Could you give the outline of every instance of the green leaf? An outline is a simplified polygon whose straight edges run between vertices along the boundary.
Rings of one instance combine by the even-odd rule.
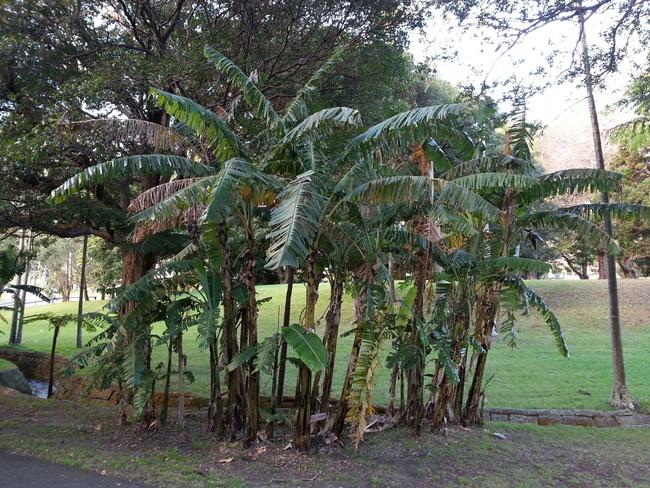
[[[462,104],[452,104],[421,107],[397,114],[377,124],[351,140],[347,148],[346,153],[369,154],[375,147],[380,146],[389,149],[389,146],[405,146],[422,141],[434,135],[448,139],[454,135],[455,124],[451,123],[451,119],[465,111],[468,106]]]
[[[64,200],[66,196],[78,192],[81,188],[100,183],[151,175],[170,175],[177,174],[181,176],[204,176],[214,173],[214,169],[210,167],[181,156],[170,155],[150,154],[125,157],[116,159],[90,167],[67,180],[60,186],[52,192],[51,196],[57,204]]]
[[[201,137],[205,139],[220,160],[225,160],[243,155],[242,143],[238,137],[224,120],[216,114],[199,104],[185,97],[156,89],[151,89],[149,93],[156,99],[157,105]]]
[[[286,134],[279,144],[283,145],[291,143],[306,136],[321,139],[330,134],[333,127],[353,127],[361,125],[361,118],[357,110],[346,107],[332,107],[317,112],[308,116]]]
[[[423,145],[423,149],[429,160],[433,162],[434,170],[437,175],[450,169],[452,165],[451,162],[438,143],[434,139],[428,138]]]
[[[231,372],[245,364],[251,360],[255,357],[258,351],[259,346],[248,346],[235,355],[232,360],[227,366],[228,371]]]
[[[284,123],[294,123],[301,119],[303,115],[307,113],[306,105],[313,96],[317,93],[319,83],[326,74],[331,70],[334,65],[340,61],[344,51],[344,47],[338,47],[335,51],[333,55],[317,70],[312,75],[305,85],[300,89],[292,101],[285,108],[283,120]]]
[[[326,349],[320,337],[312,332],[306,331],[297,323],[282,329],[282,334],[284,338],[305,365],[309,368],[312,373],[316,373],[323,370],[326,366],[328,354]]]
[[[276,269],[281,266],[288,266],[297,267],[300,261],[306,257],[312,240],[318,231],[318,226],[324,206],[324,200],[314,187],[312,179],[312,172],[308,172],[295,179],[279,196],[280,204],[271,211],[271,221],[272,231],[267,235],[271,242],[267,251],[267,268]]]
[[[575,214],[558,210],[550,210],[537,212],[524,217],[519,221],[523,227],[531,226],[538,229],[567,230],[573,231],[578,235],[580,239],[597,247],[611,253],[616,254],[621,251],[618,244],[601,229],[593,223]]]
[[[265,121],[271,126],[278,126],[280,119],[271,103],[262,93],[249,77],[237,66],[229,59],[221,53],[206,45],[204,49],[204,54],[208,61],[215,65],[219,72],[223,75],[235,86],[241,91],[244,99],[253,110],[256,116]]]

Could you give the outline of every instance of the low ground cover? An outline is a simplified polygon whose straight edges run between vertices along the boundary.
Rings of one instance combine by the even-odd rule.
[[[646,429],[603,429],[561,426],[546,427],[492,423],[475,430],[454,429],[434,434],[426,430],[420,438],[414,438],[400,428],[369,435],[358,451],[345,446],[315,448],[308,455],[283,449],[289,440],[279,431],[280,438],[245,450],[240,443],[219,443],[204,429],[205,419],[200,416],[190,416],[185,432],[179,432],[173,424],[161,432],[149,433],[136,430],[133,425],[117,426],[113,410],[76,404],[59,400],[41,400],[24,396],[0,395],[0,449],[18,454],[31,455],[64,464],[86,468],[105,474],[172,488],[272,486],[353,487],[427,486],[448,487],[478,486],[487,487],[531,487],[554,486],[579,487],[627,487],[648,486],[650,466],[647,456],[638,455],[650,450],[650,437]],[[503,434],[505,439],[496,438],[495,432]]]

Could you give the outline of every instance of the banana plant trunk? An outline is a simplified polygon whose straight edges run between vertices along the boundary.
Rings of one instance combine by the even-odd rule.
[[[349,397],[352,384],[352,379],[360,353],[364,330],[364,324],[367,319],[368,295],[368,289],[365,282],[354,302],[356,328],[351,351],[341,393],[337,414],[332,429],[333,433],[339,437],[342,435],[345,425],[345,420],[348,414],[349,408]]]
[[[407,393],[406,420],[414,429],[415,435],[420,435],[424,407],[423,400],[424,358],[420,354],[413,365],[407,372]],[[424,296],[426,284],[427,268],[427,256],[424,250],[418,250],[416,253],[416,276],[415,280],[416,294],[412,311],[412,319],[410,325],[410,335],[409,339],[411,346],[422,352],[422,346],[419,334],[419,328],[422,324],[424,320]]]
[[[228,238],[228,228],[226,222],[221,222],[218,227],[217,232],[222,254],[221,274],[222,286],[223,316],[223,352],[226,364],[230,363],[238,352],[238,347],[236,327],[236,310],[233,292],[233,282],[231,256]],[[234,439],[237,433],[243,429],[246,410],[246,398],[243,377],[241,368],[236,368],[232,371],[227,371],[226,382],[228,388],[226,410],[226,420],[229,438]]]
[[[468,426],[475,426],[482,425],[481,407],[484,394],[483,381],[488,355],[492,341],[492,333],[496,324],[496,318],[498,310],[500,289],[498,288],[488,291],[483,299],[479,301],[477,314],[480,318],[476,331],[476,338],[481,345],[482,349],[478,352],[471,385],[468,394],[462,420],[463,425]]]
[[[332,383],[333,379],[337,344],[341,315],[343,292],[343,282],[338,276],[334,276],[331,285],[331,295],[329,307],[326,317],[326,346],[328,353],[328,362],[324,374],[320,402],[322,411],[329,415],[330,410]]]
[[[280,354],[276,384],[276,405],[281,406],[283,401],[286,370],[287,350],[287,343],[283,340],[281,345]],[[290,326],[291,307],[295,268],[288,266],[286,272],[286,277],[287,287],[285,296],[283,320],[283,328]]]
[[[257,308],[256,291],[255,268],[255,256],[253,252],[252,230],[249,234],[248,245],[244,258],[244,266],[242,272],[242,280],[245,286],[247,294],[247,302],[245,311],[242,322],[246,337],[246,345],[249,347],[256,347],[258,342],[257,331]],[[248,376],[246,432],[245,439],[248,444],[256,441],[260,425],[259,406],[259,371],[255,371],[255,366],[252,358],[247,365],[247,376]]]
[[[310,440],[311,384],[311,372],[302,362],[299,369],[299,385],[296,395],[297,410],[293,442],[294,448],[302,450],[308,449]],[[306,304],[304,318],[304,329],[313,331],[315,323],[315,309],[318,292],[318,283],[316,275],[316,250],[312,249],[307,257],[306,268]]]

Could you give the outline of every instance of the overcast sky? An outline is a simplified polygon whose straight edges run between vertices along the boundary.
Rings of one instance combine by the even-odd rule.
[[[549,126],[575,119],[581,119],[586,110],[584,88],[574,83],[559,84],[558,77],[570,64],[572,52],[578,38],[578,26],[571,23],[557,23],[539,30],[526,37],[522,43],[504,55],[496,51],[498,42],[491,31],[478,32],[474,29],[465,33],[450,20],[439,17],[432,17],[423,34],[413,32],[410,49],[416,61],[426,61],[428,57],[442,53],[440,46],[452,46],[458,53],[452,60],[432,62],[440,77],[455,84],[472,83],[478,87],[483,79],[487,79],[488,83],[505,80],[512,76],[524,84],[541,82],[539,75],[530,75],[537,67],[542,66],[548,70],[547,78],[553,85],[542,93],[528,98],[528,108],[533,118]],[[610,75],[605,88],[597,91],[597,103],[600,111],[604,112],[606,108],[619,100],[630,79],[631,69],[624,63],[621,74]],[[599,19],[595,17],[589,22],[586,28],[589,43],[596,42]],[[549,66],[545,59],[551,52],[550,44],[562,51],[555,58],[554,66]],[[610,121],[615,119],[616,123],[629,116],[618,109],[605,117]],[[497,98],[504,92],[498,89],[490,93]]]

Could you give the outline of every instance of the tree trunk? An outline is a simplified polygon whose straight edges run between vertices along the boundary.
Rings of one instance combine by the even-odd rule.
[[[246,332],[246,343],[248,347],[256,347],[258,338],[257,335],[257,311],[256,292],[255,269],[255,256],[253,250],[253,245],[252,228],[247,228],[247,238],[248,246],[243,261],[242,280],[246,288],[247,300],[242,325]],[[255,366],[252,358],[247,364],[248,376],[247,414],[246,437],[245,439],[247,443],[254,442],[257,438],[259,427],[259,371],[255,371]]]
[[[611,335],[612,358],[613,368],[613,386],[610,404],[616,408],[626,408],[635,409],[638,405],[627,389],[622,340],[617,283],[615,255],[608,253],[606,259],[608,277]],[[582,57],[589,110],[596,161],[598,169],[605,170],[605,165],[598,117],[593,90],[593,81],[585,28],[584,15],[581,10],[579,17],[581,33]],[[605,231],[611,238],[613,235],[613,228],[610,212],[605,212],[603,218]],[[609,194],[603,191],[601,198],[602,204],[609,204]]]
[[[14,296],[14,307],[13,307],[9,341],[10,344],[18,344],[17,340],[18,338],[18,330],[20,311],[22,304],[21,295],[20,291],[16,290]],[[19,241],[19,255],[22,254],[25,249],[25,231],[22,229]],[[19,286],[22,285],[22,273],[16,277],[15,285]]]
[[[618,259],[617,261],[623,273],[623,277],[627,279],[628,278],[635,279],[637,278],[637,274],[636,270],[634,266],[634,259],[630,256],[626,256]]]
[[[278,370],[277,381],[277,386],[276,405],[282,405],[284,392],[284,387],[286,371],[287,345],[286,341],[282,340]],[[283,322],[283,328],[290,326],[291,303],[295,269],[292,267],[287,267],[286,274],[287,287],[285,296]]]
[[[407,391],[406,422],[413,426],[416,435],[420,435],[423,412],[423,386],[424,360],[421,356],[407,372]],[[416,292],[412,313],[412,319],[410,323],[410,335],[409,340],[411,345],[424,353],[419,337],[419,328],[422,324],[424,319],[424,296],[426,284],[427,268],[427,256],[424,251],[420,250],[416,252],[415,264],[416,262],[416,276],[415,280]]]
[[[392,303],[397,303],[397,298],[395,286],[394,271],[394,263],[392,254],[388,254],[388,278],[389,292]]]
[[[607,267],[605,255],[604,253],[599,252],[598,255],[598,278],[599,280],[608,278]]]
[[[170,384],[172,369],[173,343],[170,337],[168,344],[166,373],[165,378],[163,398],[163,403],[161,408],[160,419],[160,424],[164,425],[166,422],[168,414],[170,388]]]
[[[387,407],[387,415],[391,416],[395,416],[396,412],[396,393],[397,383],[399,375],[400,370],[399,365],[396,364],[392,369],[389,386],[389,395]]]
[[[53,393],[54,377],[54,368],[56,349],[57,341],[59,333],[60,327],[55,325],[54,329],[51,350],[50,360],[49,364],[48,383],[48,387],[47,398],[51,397]]]
[[[322,411],[329,415],[330,409],[331,392],[334,373],[336,351],[341,315],[343,291],[343,281],[338,277],[334,275],[331,285],[331,294],[329,308],[326,317],[326,330],[325,334],[326,340],[326,346],[328,353],[328,362],[324,374],[323,383],[320,401]]]
[[[84,296],[83,294],[86,284],[87,249],[88,245],[88,235],[85,235],[83,239],[82,256],[82,260],[80,274],[80,279],[79,288],[80,290],[78,304],[77,331],[76,329],[76,347],[81,348],[83,344],[82,334],[83,318],[83,300]]]
[[[219,362],[218,343],[216,334],[213,330],[209,338],[209,356],[210,378],[210,394],[208,410],[208,425],[207,430],[221,435],[223,431],[223,414],[221,402]]]
[[[185,373],[185,366],[186,358],[183,352],[183,333],[181,330],[178,336],[177,343],[178,365],[178,397],[177,422],[181,429],[184,429],[185,425],[185,381],[184,377]]]
[[[301,363],[299,370],[299,387],[296,393],[297,409],[293,441],[294,449],[305,450],[309,447],[310,437],[311,383],[311,372],[305,364]],[[315,322],[315,309],[318,293],[318,284],[316,274],[316,259],[317,255],[316,251],[312,249],[307,257],[306,270],[306,304],[304,316],[304,330],[313,330]]]
[[[238,352],[236,325],[236,308],[233,293],[233,284],[231,256],[226,222],[221,222],[217,231],[222,253],[221,276],[222,280],[223,312],[223,334],[225,363],[230,363]],[[227,371],[226,380],[228,391],[226,410],[226,421],[228,425],[228,434],[231,439],[235,438],[237,433],[244,427],[244,420],[247,409],[243,375],[241,367],[231,371]]]

